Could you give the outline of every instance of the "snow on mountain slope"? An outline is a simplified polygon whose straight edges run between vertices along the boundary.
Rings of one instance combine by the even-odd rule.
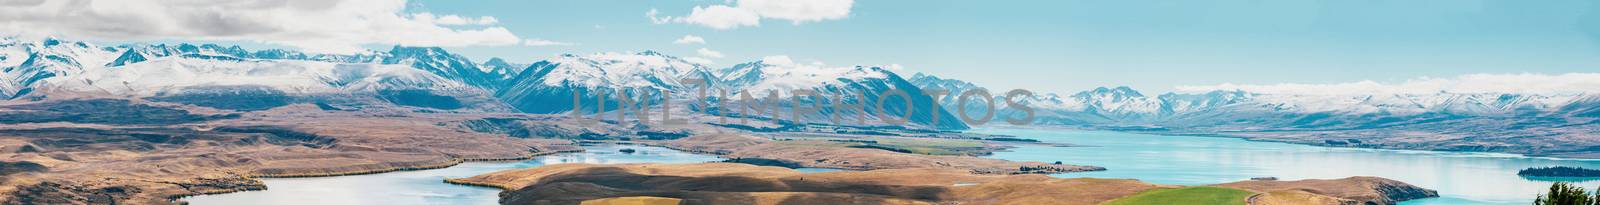
[[[60,91],[103,93],[120,96],[143,97],[182,92],[188,89],[210,87],[251,86],[263,86],[291,94],[308,94],[342,92],[371,92],[381,90],[421,89],[428,90],[465,89],[465,85],[422,71],[399,65],[357,64],[345,64],[325,62],[277,60],[252,60],[193,55],[189,56],[161,58],[111,69],[97,69],[66,77],[46,80]]]
[[[499,88],[502,77],[490,72],[463,56],[450,53],[439,47],[415,47],[395,46],[382,59],[381,64],[400,64],[427,71],[446,78],[458,80],[467,84],[492,90]]]
[[[507,80],[504,88],[497,91],[496,96],[524,112],[537,113],[563,113],[573,110],[572,96],[576,94],[586,100],[596,99],[605,94],[608,101],[575,105],[582,108],[591,108],[603,103],[609,108],[616,109],[614,91],[643,91],[647,94],[669,89],[680,95],[687,93],[681,79],[693,75],[703,75],[704,66],[686,61],[680,58],[650,51],[632,54],[608,52],[581,56],[568,54],[549,60],[537,62],[516,76]]]
[[[98,68],[105,63],[116,58],[116,49],[99,47],[91,44],[80,42],[69,42],[56,39],[48,39],[38,42],[24,42],[12,39],[4,44],[0,44],[0,55],[5,55],[4,60],[0,62],[0,83],[6,84],[0,87],[0,98],[8,98],[27,93],[38,83],[46,79],[74,74]]]
[[[1560,112],[1556,115],[1571,117],[1577,117],[1600,118],[1600,94],[1585,94],[1573,98],[1565,105],[1559,108]]]
[[[877,68],[853,67],[829,67],[816,65],[796,64],[786,57],[780,56],[766,57],[761,61],[740,64],[736,66],[725,70],[723,82],[732,90],[745,90],[753,92],[765,93],[769,91],[776,91],[781,94],[788,95],[795,89],[808,90],[833,86],[833,87],[842,86],[868,79],[887,79],[891,75],[889,71]]]
[[[526,64],[522,64],[510,63],[503,59],[499,58],[492,58],[478,66],[484,70],[482,71],[498,76],[500,81],[507,80],[526,69],[530,65]]]
[[[911,114],[907,122],[916,126],[956,130],[970,128],[947,109],[939,108],[937,112],[932,111],[938,106],[931,95],[923,92],[922,88],[902,78],[890,71],[879,67],[831,67],[814,64],[797,64],[784,56],[774,56],[758,61],[741,64],[721,70],[722,82],[730,92],[747,91],[755,98],[762,98],[775,91],[782,98],[795,95],[794,90],[805,90],[819,94],[829,100],[840,100],[859,103],[866,106],[864,114],[880,123],[873,125],[883,125],[885,119],[877,118],[879,114],[898,118],[909,110]],[[802,121],[816,123],[828,123],[835,112],[844,116],[852,116],[857,113],[852,110],[836,110],[825,107],[819,113],[800,117]],[[911,98],[890,97],[882,98],[892,90],[904,91]],[[775,103],[780,107],[787,107],[779,110],[789,110],[793,105],[785,99]],[[768,117],[781,119],[792,118],[780,114]],[[905,106],[908,99],[911,106]],[[743,98],[729,96],[737,100]],[[879,105],[883,106],[882,110],[877,109]],[[880,102],[880,97],[886,101]],[[727,108],[733,110],[739,108]]]
[[[1529,118],[1533,116],[1586,116],[1597,103],[1584,104],[1594,95],[1576,94],[1479,93],[1371,94],[1274,93],[1270,94],[1220,90],[1201,93],[1168,93],[1152,97],[1143,95],[1128,87],[1107,88],[1103,87],[1077,93],[1069,97],[1060,97],[1053,94],[1043,94],[1027,100],[1030,106],[1038,108],[1040,123],[1051,124],[1102,125],[1127,124],[1137,125],[1152,124],[1178,126],[1245,126],[1291,128],[1319,128],[1323,129],[1379,127],[1410,123],[1424,123],[1463,118]],[[939,86],[964,83],[954,79],[932,80],[938,78],[929,76],[918,82],[922,86]],[[946,101],[945,106],[953,109],[956,105]]]
[[[269,49],[254,51],[246,50],[238,46],[230,46],[226,47],[213,44],[193,44],[182,43],[178,44],[137,44],[123,45],[108,49],[117,50],[118,54],[114,60],[103,65],[107,67],[117,67],[165,57],[186,55],[219,56],[243,59],[280,60],[300,60],[345,63],[380,63],[385,59],[392,56],[387,53],[372,51],[354,54],[310,54],[296,51],[277,49]]]
[[[682,86],[678,81],[684,71],[704,67],[676,57],[664,55],[653,51],[645,51],[634,54],[617,53],[613,52],[601,53],[584,56],[564,55],[558,58],[550,60],[550,64],[557,65],[547,70],[540,80],[543,85],[552,86],[572,86],[595,87],[601,86],[670,89]]]
[[[16,40],[0,38],[0,68],[7,69],[0,73],[0,99],[7,99],[20,89],[17,84],[13,82],[15,77],[12,76],[10,69],[22,64],[28,55],[26,51],[21,47],[16,46]]]
[[[1227,106],[1250,100],[1253,94],[1240,91],[1213,91],[1202,94],[1185,94],[1169,93],[1158,96],[1159,101],[1163,104],[1160,114],[1168,115],[1196,112],[1200,111],[1216,109]]]
[[[916,85],[925,89],[939,89],[951,94],[944,96],[941,100],[941,102],[954,102],[958,100],[959,94],[969,90],[982,88],[975,84],[968,82],[955,79],[945,79],[932,75],[919,72],[913,75],[908,81]]]
[[[111,47],[53,39],[34,41],[0,38],[0,99],[44,99],[54,97],[124,97],[245,111],[263,110],[295,103],[336,104],[359,107],[393,105],[451,110],[465,108],[502,111],[511,110],[480,87],[495,87],[502,77],[484,72],[463,57],[435,48],[398,47],[390,52],[370,52],[350,55],[308,54],[295,51],[272,49],[251,52],[238,46],[199,45],[191,44],[126,45]]]
[[[1098,112],[1099,114],[1127,118],[1133,118],[1148,117],[1156,114],[1161,110],[1163,105],[1160,101],[1146,97],[1141,93],[1128,87],[1124,86],[1123,87],[1111,88],[1100,87],[1089,91],[1080,92],[1071,96],[1084,103],[1090,111]]]
[[[110,47],[101,47],[86,43],[49,39],[31,42],[10,38],[0,38],[0,76],[0,96],[7,99],[21,96],[39,87],[39,83],[52,79],[109,69],[113,70],[167,58],[196,58],[259,62],[264,60],[281,61],[307,61],[358,64],[395,64],[433,73],[440,77],[489,90],[497,89],[511,74],[507,72],[495,73],[459,55],[452,54],[435,47],[411,47],[397,46],[386,52],[371,51],[357,54],[309,54],[291,50],[271,49],[251,52],[238,46],[222,46],[211,44],[135,44]],[[264,65],[234,65],[239,66],[268,66]],[[172,82],[182,84],[188,82]]]
[[[1276,108],[1282,111],[1300,113],[1386,114],[1397,115],[1412,115],[1425,113],[1438,112],[1467,115],[1490,115],[1513,114],[1518,111],[1537,110],[1547,110],[1561,106],[1577,96],[1572,94],[1556,95],[1536,95],[1505,93],[1438,93],[1436,94],[1397,94],[1375,95],[1328,95],[1306,94],[1256,94],[1249,103]]]
[[[388,51],[345,55],[313,54],[274,49],[249,51],[236,46],[181,44],[98,46],[87,43],[48,39],[33,42],[0,37],[0,98],[13,98],[46,89],[54,91],[79,91],[128,96],[149,96],[183,93],[187,89],[236,86],[252,86],[294,94],[409,89],[432,90],[467,90],[462,93],[492,93],[497,98],[532,113],[559,113],[571,110],[571,95],[592,99],[621,90],[673,91],[677,100],[694,91],[682,79],[705,78],[709,87],[751,91],[760,97],[770,90],[788,96],[792,90],[801,89],[831,94],[866,95],[871,102],[882,92],[895,87],[912,93],[915,103],[934,100],[920,88],[932,87],[963,92],[978,87],[963,81],[919,74],[908,80],[886,70],[869,67],[831,67],[815,64],[798,64],[785,57],[776,56],[717,70],[653,51],[634,53],[601,53],[583,56],[565,55],[530,65],[512,64],[498,58],[480,64],[440,48],[397,46]],[[1353,128],[1390,125],[1414,121],[1429,122],[1459,118],[1595,117],[1595,94],[1570,94],[1491,92],[1463,93],[1455,92],[1384,94],[1346,93],[1256,93],[1223,90],[1200,93],[1169,93],[1150,97],[1128,87],[1096,88],[1068,96],[1040,93],[1024,101],[1039,110],[1041,123],[1078,124],[1133,124],[1212,125],[1248,123],[1268,123],[1255,125],[1315,128]],[[958,95],[946,95],[939,99],[946,110],[954,108]],[[1005,92],[991,90],[997,101]],[[614,100],[599,102],[615,109]],[[931,119],[919,114],[914,120]],[[941,121],[956,119],[941,117]]]

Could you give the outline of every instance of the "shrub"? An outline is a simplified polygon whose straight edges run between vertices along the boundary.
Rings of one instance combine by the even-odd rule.
[[[1589,195],[1585,189],[1569,183],[1563,182],[1557,182],[1550,187],[1548,193],[1539,195],[1533,203],[1535,205],[1600,205],[1600,201],[1596,200],[1600,195]]]

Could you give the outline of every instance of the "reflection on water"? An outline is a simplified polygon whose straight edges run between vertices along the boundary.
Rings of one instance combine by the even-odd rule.
[[[1534,196],[1545,190],[1553,181],[1526,179],[1515,174],[1523,168],[1553,166],[1600,167],[1600,161],[1524,157],[1508,154],[1387,150],[1319,147],[1281,143],[1257,142],[1229,138],[1168,136],[1092,131],[985,129],[978,132],[1012,135],[1045,141],[1087,145],[1083,147],[1026,146],[1010,152],[999,152],[989,157],[1003,159],[1105,166],[1109,171],[1061,174],[1057,177],[1131,178],[1154,183],[1192,185],[1201,185],[1246,180],[1253,177],[1277,177],[1281,180],[1326,179],[1353,176],[1376,176],[1398,180],[1438,191],[1444,197],[1406,202],[1402,204],[1530,204]],[[1580,185],[1593,189],[1600,185],[1600,181],[1580,181]]]
[[[197,205],[220,204],[239,205],[262,204],[295,204],[299,205],[322,204],[372,204],[395,205],[430,204],[498,204],[498,189],[447,184],[442,182],[446,178],[463,178],[496,171],[537,166],[548,164],[575,163],[597,163],[606,164],[629,163],[689,163],[719,161],[716,157],[697,155],[656,147],[606,145],[586,148],[589,152],[564,154],[539,157],[531,160],[516,162],[470,162],[442,169],[396,172],[377,174],[330,177],[263,179],[270,190],[190,197],[183,199]],[[635,149],[634,153],[618,152],[624,148]]]

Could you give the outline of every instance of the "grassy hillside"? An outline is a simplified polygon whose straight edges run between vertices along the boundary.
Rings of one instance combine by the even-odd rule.
[[[1155,189],[1146,191],[1107,202],[1102,205],[1153,205],[1157,204],[1166,205],[1243,205],[1248,197],[1255,193],[1238,189],[1211,187],[1190,187],[1188,188],[1164,189]]]

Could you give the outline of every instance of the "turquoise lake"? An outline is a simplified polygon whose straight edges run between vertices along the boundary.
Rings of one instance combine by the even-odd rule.
[[[1009,160],[1055,162],[1107,167],[1107,171],[1060,174],[1056,177],[1128,178],[1162,184],[1203,185],[1246,180],[1252,177],[1277,177],[1284,180],[1341,178],[1351,176],[1375,176],[1388,178],[1439,191],[1442,197],[1404,202],[1407,205],[1458,204],[1529,204],[1534,196],[1547,188],[1552,182],[1528,180],[1515,175],[1518,170],[1529,167],[1558,166],[1600,167],[1600,161],[1526,157],[1510,154],[1390,150],[1321,147],[1281,143],[1258,142],[1232,138],[1169,136],[1097,131],[1007,129],[979,129],[974,132],[1010,135],[1026,138],[1080,145],[1075,147],[1025,146],[1006,152],[998,152],[989,157]],[[442,169],[331,177],[263,179],[270,190],[190,197],[183,199],[197,205],[230,204],[357,204],[404,205],[419,204],[497,204],[498,189],[445,184],[442,179],[467,177],[502,170],[566,163],[694,163],[723,160],[712,156],[691,154],[663,148],[623,145],[587,146],[588,152],[553,155],[517,162],[473,162]],[[1600,186],[1600,180],[1578,183],[1589,188]],[[827,169],[800,169],[804,172],[838,171]],[[620,153],[621,148],[636,149],[636,153]]]
[[[710,156],[693,154],[657,147],[619,145],[587,146],[587,152],[543,156],[530,160],[514,162],[470,162],[442,169],[394,172],[377,174],[310,178],[276,178],[262,179],[269,188],[265,191],[252,191],[215,195],[194,196],[182,199],[196,205],[220,205],[285,204],[308,205],[313,204],[366,205],[470,204],[498,204],[499,189],[458,185],[442,183],[445,178],[463,178],[503,170],[532,167],[549,164],[584,163],[616,164],[621,163],[692,163],[718,161],[723,159]],[[632,154],[619,152],[623,147],[638,150]]]
[[[1209,137],[1170,136],[1095,131],[984,129],[975,132],[1010,135],[1050,142],[1071,143],[1082,147],[1025,146],[1009,152],[1000,152],[988,157],[1011,160],[1042,161],[1107,167],[1108,171],[1061,174],[1056,177],[1130,178],[1159,184],[1202,185],[1246,180],[1252,177],[1277,177],[1284,180],[1341,178],[1351,176],[1376,176],[1397,180],[1437,191],[1443,197],[1403,202],[1407,205],[1458,204],[1530,204],[1536,195],[1545,191],[1552,182],[1529,180],[1515,175],[1518,170],[1531,167],[1558,166],[1600,167],[1600,161],[1527,157],[1511,154],[1388,150],[1322,147],[1281,143],[1247,141],[1242,139]],[[1577,183],[1591,190],[1600,185],[1599,181]]]

